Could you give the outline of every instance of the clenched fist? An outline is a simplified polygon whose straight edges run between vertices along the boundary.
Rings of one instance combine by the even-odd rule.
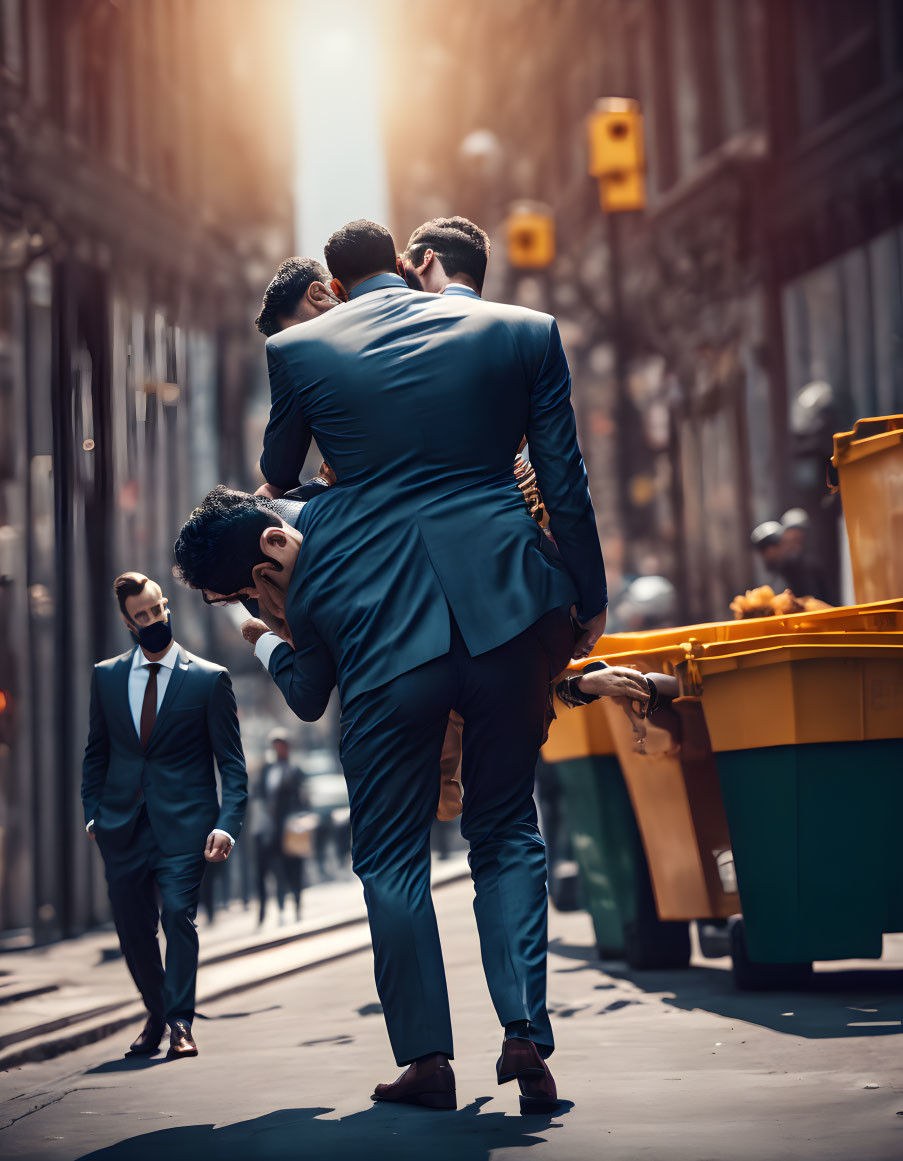
[[[241,624],[241,631],[244,638],[250,644],[254,646],[263,634],[270,631],[267,625],[261,620],[257,618],[250,618]]]

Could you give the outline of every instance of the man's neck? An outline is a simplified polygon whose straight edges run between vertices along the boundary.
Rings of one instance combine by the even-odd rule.
[[[480,296],[480,292],[475,283],[474,280],[462,274],[450,277],[445,289],[449,286],[462,286],[472,291]]]
[[[175,647],[175,642],[173,639],[168,646],[162,651],[155,653],[150,653],[142,646],[140,646],[142,653],[147,661],[151,663],[157,663],[167,656],[171,649]]]
[[[359,286],[373,278],[386,274],[398,274],[397,269],[376,270],[355,280],[349,280],[343,283],[344,288],[349,294]]]

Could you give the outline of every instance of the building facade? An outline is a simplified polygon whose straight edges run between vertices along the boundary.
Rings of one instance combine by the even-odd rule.
[[[270,34],[284,7],[273,0],[264,23],[241,0],[0,0],[0,690],[0,930],[42,941],[81,931],[107,915],[101,869],[83,833],[79,794],[91,664],[128,646],[111,593],[112,577],[132,567],[164,581],[178,638],[189,650],[216,650],[219,628],[170,577],[173,539],[186,512],[218,480],[244,487],[253,481],[246,427],[267,397],[264,361],[252,321],[260,293],[277,261],[291,251],[291,167],[287,71]]]
[[[551,310],[558,316],[573,372],[578,423],[613,587],[637,574],[662,573],[677,584],[681,619],[721,619],[734,594],[763,579],[748,543],[750,528],[798,504],[810,511],[816,550],[838,570],[840,507],[823,486],[831,435],[863,415],[903,411],[901,260],[903,125],[903,7],[885,0],[564,0],[554,5],[528,0],[495,5],[466,0],[444,12],[400,0],[390,42],[398,54],[386,98],[386,127],[398,239],[426,217],[460,211],[484,223],[495,240],[489,293]],[[599,96],[635,97],[645,114],[646,210],[617,216],[619,312],[613,309],[611,222],[605,222],[587,168],[586,117]],[[508,204],[522,197],[546,202],[555,214],[558,257],[543,277],[513,278],[506,268],[502,223]]]

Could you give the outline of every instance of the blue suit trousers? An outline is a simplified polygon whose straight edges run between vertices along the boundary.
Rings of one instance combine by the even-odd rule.
[[[177,1019],[193,1022],[199,947],[195,921],[202,880],[207,865],[202,851],[177,855],[165,855],[159,850],[146,814],[142,808],[129,846],[124,850],[107,848],[100,834],[98,840],[104,861],[112,912],[124,958],[149,1014],[157,1020],[171,1022]],[[166,936],[166,962],[164,971],[157,936],[160,920]]]
[[[343,709],[341,755],[350,797],[353,867],[363,883],[374,951],[376,983],[395,1057],[400,1066],[434,1051],[453,1056],[452,1030],[442,954],[430,889],[430,831],[439,797],[439,760],[450,710],[457,710],[464,719],[462,776],[464,793],[462,832],[468,842],[482,960],[491,998],[501,1025],[524,1020],[544,1056],[552,1052],[554,1043],[546,1005],[547,897],[545,849],[533,799],[534,772],[544,731],[550,681],[567,663],[574,641],[568,612],[558,608],[500,647],[471,658],[453,620],[450,652],[350,700]]]

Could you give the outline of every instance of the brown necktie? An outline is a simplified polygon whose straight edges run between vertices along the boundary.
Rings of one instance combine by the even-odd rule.
[[[148,665],[149,675],[143,701],[140,722],[140,739],[142,748],[146,749],[154,726],[157,710],[157,674],[160,668],[160,663],[153,663]]]

